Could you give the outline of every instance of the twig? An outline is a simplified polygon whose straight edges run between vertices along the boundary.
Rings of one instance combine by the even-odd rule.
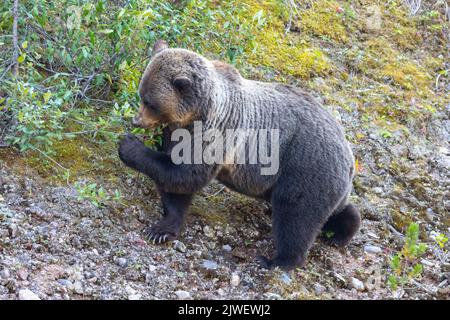
[[[16,64],[14,62],[10,64],[5,68],[5,69],[1,76],[0,77],[0,81],[4,81],[2,80],[3,78],[11,68],[12,67]]]
[[[18,76],[19,68],[18,59],[19,55],[18,38],[18,0],[14,0],[13,13],[13,63],[14,65],[13,70],[13,74],[16,78]]]
[[[44,152],[37,148],[33,146],[31,146],[31,149],[37,151],[46,158],[55,164],[60,168],[66,171],[68,171],[69,170],[60,164],[55,160],[49,156]]]
[[[289,7],[289,19],[286,27],[285,28],[285,34],[287,34],[290,30],[292,25],[294,13],[297,14],[298,14],[298,10],[297,5],[293,0],[286,0],[287,4]]]
[[[388,227],[390,231],[394,233],[397,236],[402,239],[404,239],[404,235],[397,231],[394,227],[389,224],[387,224]]]
[[[225,189],[225,186],[222,187],[222,188],[213,194],[211,195],[206,196],[205,198],[209,198],[217,195]]]

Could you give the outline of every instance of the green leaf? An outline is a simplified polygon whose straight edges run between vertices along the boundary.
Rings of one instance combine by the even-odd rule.
[[[105,34],[109,34],[115,31],[111,29],[102,29],[104,30],[100,30],[99,33]]]
[[[24,114],[23,111],[19,111],[18,116],[18,118],[19,122],[23,122],[24,118]]]
[[[26,56],[25,52],[24,54],[20,55],[17,60],[18,63],[20,63],[24,62]]]
[[[52,95],[52,93],[48,91],[49,92],[44,93],[43,97],[45,102],[46,103],[47,103]]]

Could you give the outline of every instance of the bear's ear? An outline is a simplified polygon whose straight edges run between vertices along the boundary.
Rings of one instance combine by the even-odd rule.
[[[168,45],[166,41],[160,39],[156,41],[153,47],[152,53],[152,57],[153,56],[162,51],[166,49],[168,49]]]
[[[189,89],[192,85],[192,80],[185,76],[177,76],[173,81],[173,83],[174,87],[181,91],[184,91]]]

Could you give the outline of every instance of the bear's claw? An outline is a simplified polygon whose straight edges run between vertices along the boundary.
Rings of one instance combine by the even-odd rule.
[[[145,232],[147,239],[153,243],[154,244],[161,244],[170,241],[174,240],[178,237],[177,236],[173,231],[165,230],[161,226],[157,225],[148,228]]]

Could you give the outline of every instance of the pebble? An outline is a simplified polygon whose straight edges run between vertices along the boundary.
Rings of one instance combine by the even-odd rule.
[[[264,296],[269,300],[280,300],[283,298],[278,294],[269,292],[265,292],[267,293],[264,293]]]
[[[445,272],[450,272],[450,263],[447,263],[445,262],[441,264],[441,269]]]
[[[377,194],[383,194],[383,189],[379,187],[375,187],[374,189],[373,187],[373,192]]]
[[[8,228],[9,235],[11,238],[15,238],[16,237],[18,232],[18,228],[17,225],[13,224],[11,224]]]
[[[190,293],[186,291],[182,290],[179,290],[175,292],[176,295],[178,299],[182,300],[186,300],[190,298]]]
[[[358,291],[364,291],[365,288],[364,283],[360,280],[356,278],[351,278],[351,287],[357,290]]]
[[[232,247],[230,245],[226,244],[227,245],[223,245],[222,248],[223,250],[227,252],[231,252],[232,251]]]
[[[0,277],[4,279],[8,279],[10,276],[10,271],[7,269],[2,269],[4,270],[0,271]]]
[[[84,293],[83,287],[81,282],[80,281],[76,281],[74,284],[73,289],[75,293],[80,294],[80,295]]]
[[[285,272],[280,276],[280,280],[285,284],[289,285],[292,281],[291,277]]]
[[[66,279],[60,279],[56,281],[58,282],[58,283],[63,286],[69,288],[73,288],[73,283],[70,281]]]
[[[434,218],[435,214],[436,213],[434,213],[432,208],[427,208],[425,212],[425,215],[428,220],[428,221],[432,222]]]
[[[185,253],[186,251],[186,247],[184,243],[180,241],[176,240],[173,242],[174,248],[174,249],[182,253]]]
[[[240,282],[240,279],[239,275],[235,274],[232,274],[230,282],[231,286],[235,287],[239,286]]]
[[[380,247],[372,245],[365,245],[364,247],[364,251],[368,253],[374,254],[378,254],[382,252],[382,249]]]
[[[314,289],[315,295],[319,296],[323,294],[325,292],[326,288],[322,285],[318,283],[315,283],[314,285]]]
[[[40,300],[40,299],[35,293],[28,289],[21,289],[18,294],[19,301],[20,300]]]
[[[17,272],[17,276],[22,280],[24,281],[28,279],[28,272],[24,269],[22,269]]]
[[[204,234],[208,237],[210,237],[210,238],[214,236],[214,232],[209,226],[205,226],[203,229]]]
[[[133,294],[128,296],[128,300],[141,300],[142,295],[140,294]]]
[[[202,256],[202,252],[198,250],[196,250],[192,252],[192,255],[195,257],[200,258]]]
[[[202,263],[202,267],[206,270],[216,270],[218,268],[218,264],[214,261],[210,260],[204,260]]]
[[[117,262],[117,265],[123,268],[125,268],[127,265],[127,260],[124,258],[118,258],[116,262]]]

